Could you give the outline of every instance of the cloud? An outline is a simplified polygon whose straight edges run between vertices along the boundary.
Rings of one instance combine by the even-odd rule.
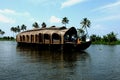
[[[94,24],[93,28],[92,26],[93,30],[98,31],[104,30],[105,28],[105,26],[101,24]]]
[[[0,13],[7,14],[15,14],[15,11],[10,9],[6,9],[2,10],[0,8]]]
[[[44,3],[48,1],[49,0],[27,0],[30,2],[36,4],[40,3]]]
[[[110,27],[108,25],[96,23],[91,26],[93,27],[91,27],[89,32],[91,33],[89,34],[96,34],[102,36],[110,32],[110,29],[107,29]]]
[[[111,3],[97,8],[92,11],[96,11],[100,10],[109,9],[120,8],[120,0],[116,1],[118,2]]]
[[[120,20],[120,10],[119,12],[120,6],[120,0],[115,1],[117,2],[110,3],[97,8],[92,10],[92,12],[96,12],[101,14],[99,17],[99,18],[94,21],[100,22],[107,21],[116,21]],[[103,13],[101,13],[101,12],[102,12]],[[102,16],[102,17],[101,18],[101,16]]]
[[[50,23],[60,23],[61,21],[61,19],[56,17],[57,16],[51,16],[50,19]]]
[[[66,1],[61,4],[61,8],[63,8],[75,5],[76,4],[86,1],[87,0],[68,0]]]
[[[33,5],[37,6],[41,6],[45,7],[57,5],[61,3],[61,0],[28,0],[28,2],[29,2]]]
[[[11,18],[9,18],[1,14],[0,15],[0,22],[4,23],[8,23],[12,24],[15,23],[15,20]]]
[[[30,16],[30,13],[26,12],[16,12],[15,10],[9,9],[2,9],[4,10],[0,9],[0,13],[6,15],[10,15],[23,16]]]
[[[26,11],[27,12],[18,12],[14,10],[10,9],[0,9],[0,22],[4,23],[8,23],[13,24],[17,22],[20,23],[21,22],[27,21],[31,22],[31,18],[32,20],[33,18],[30,13]],[[19,21],[20,22],[18,22],[18,21]]]
[[[110,15],[103,18],[101,18],[95,21],[109,21],[113,20],[111,21],[120,20],[120,14],[116,15]]]
[[[6,9],[2,9],[4,10],[0,9],[0,22],[4,23],[8,23],[12,24],[16,22],[13,18],[9,17],[8,16],[8,15],[13,14],[15,14],[15,11],[14,10]]]

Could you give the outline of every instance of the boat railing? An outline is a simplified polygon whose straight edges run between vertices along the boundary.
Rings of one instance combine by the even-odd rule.
[[[46,39],[45,39],[44,43],[46,44],[50,44],[50,40]]]
[[[52,44],[60,44],[60,40],[53,40]]]

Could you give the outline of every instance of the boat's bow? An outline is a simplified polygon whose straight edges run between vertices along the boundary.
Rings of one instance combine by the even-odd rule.
[[[91,40],[85,42],[83,42],[79,44],[76,44],[75,49],[78,50],[84,50],[88,48],[91,44]]]

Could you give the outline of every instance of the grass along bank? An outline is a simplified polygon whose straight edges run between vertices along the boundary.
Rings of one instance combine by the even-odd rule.
[[[120,40],[112,42],[99,41],[95,41],[91,43],[93,44],[98,44],[111,45],[120,45]]]
[[[0,40],[1,41],[15,41],[15,38],[13,37],[7,36],[3,36],[5,37],[1,37]]]

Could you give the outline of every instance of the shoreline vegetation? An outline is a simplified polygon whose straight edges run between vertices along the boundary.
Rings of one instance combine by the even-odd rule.
[[[93,41],[92,39],[92,44],[94,45],[98,44],[99,45],[103,44],[101,45],[120,45],[120,40],[119,40],[112,42],[107,42],[100,40],[102,41]],[[14,37],[6,36],[2,38],[0,38],[0,41],[16,41],[16,39]]]
[[[110,33],[102,36],[102,37],[98,35],[96,35],[94,34],[90,36],[91,41],[92,39],[92,44],[100,44],[111,45],[115,45],[120,44],[120,40],[117,38],[117,34],[113,33],[115,32],[110,32]]]
[[[120,40],[118,41],[112,42],[108,42],[100,41],[92,42],[92,44],[96,44],[101,45],[99,44],[108,45],[120,45]]]
[[[2,37],[1,36],[0,41],[13,41],[17,40],[13,37],[7,36],[3,36],[5,37]]]

